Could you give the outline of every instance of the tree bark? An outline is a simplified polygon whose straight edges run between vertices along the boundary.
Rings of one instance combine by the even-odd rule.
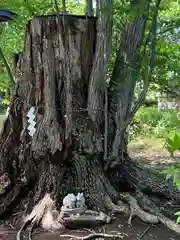
[[[28,23],[26,34],[24,51],[20,61],[20,65],[22,73],[21,81],[18,83],[16,92],[10,108],[10,113],[3,129],[0,141],[1,150],[0,167],[1,189],[0,214],[1,218],[9,209],[14,209],[22,195],[29,202],[27,211],[29,211],[48,191],[60,206],[64,196],[70,192],[84,191],[88,205],[101,209],[105,209],[105,199],[109,197],[114,200],[116,199],[118,194],[107,178],[103,168],[103,136],[104,126],[98,124],[92,120],[87,108],[88,102],[88,90],[91,83],[90,76],[92,69],[96,45],[96,18],[92,17],[87,19],[83,17],[71,16],[49,16],[47,17],[37,17]],[[35,107],[36,123],[36,132],[33,137],[28,135],[28,121],[27,114],[31,107]],[[97,190],[101,190],[101,195]]]
[[[115,93],[111,94],[109,99],[110,111],[109,117],[112,119],[112,123],[116,125],[115,136],[113,139],[109,136],[112,146],[110,157],[112,161],[117,160],[112,164],[115,165],[122,161],[123,161],[124,152],[126,152],[126,144],[124,144],[126,140],[126,131],[127,127],[131,121],[132,117],[132,108],[134,97],[134,91],[140,72],[141,68],[141,64],[142,58],[140,49],[141,49],[145,33],[146,26],[148,13],[150,4],[150,0],[147,1],[141,0],[139,1],[131,1],[131,6],[132,4],[131,11],[134,12],[142,11],[138,16],[134,16],[134,19],[123,26],[121,33],[121,42],[118,50],[116,59],[115,64],[112,75],[112,80],[110,84],[110,87],[114,86],[116,90]],[[112,135],[112,131],[110,128],[109,135]]]
[[[36,193],[34,198],[35,202],[39,200],[42,194],[47,191],[51,191],[56,196],[59,191],[57,185],[58,181],[60,183],[66,171],[67,165],[71,164],[73,152],[78,149],[82,154],[86,153],[91,155],[94,152],[100,153],[102,151],[101,146],[94,146],[93,140],[96,144],[96,133],[97,127],[90,119],[86,109],[87,103],[87,92],[95,49],[96,39],[96,18],[88,18],[88,20],[82,17],[68,16],[50,17],[39,17],[35,18],[28,24],[26,34],[24,53],[21,60],[22,79],[18,86],[10,111],[10,114],[5,124],[0,141],[1,148],[0,175],[1,177],[5,172],[9,179],[10,183],[6,190],[7,196],[12,195],[18,195],[20,190],[31,183],[32,190]],[[28,134],[27,127],[27,113],[33,105],[36,110],[36,132],[32,139]],[[13,200],[10,196],[8,201],[1,205],[2,212]],[[2,196],[2,200],[6,200],[6,194]],[[67,187],[66,192],[69,191]]]

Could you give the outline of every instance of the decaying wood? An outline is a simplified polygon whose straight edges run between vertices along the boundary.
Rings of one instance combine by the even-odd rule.
[[[21,80],[17,86],[16,91],[10,109],[10,113],[2,131],[0,142],[0,177],[6,172],[12,186],[7,191],[7,196],[2,194],[0,202],[0,216],[12,204],[21,192],[29,191],[28,185],[31,181],[32,191],[35,195],[33,199],[32,205],[37,203],[42,197],[45,192],[53,192],[57,197],[57,185],[61,180],[66,171],[65,165],[71,160],[73,151],[79,148],[85,142],[81,138],[85,132],[89,135],[89,130],[93,133],[94,127],[89,117],[86,109],[87,101],[87,91],[94,53],[96,37],[96,18],[89,18],[73,16],[62,16],[58,16],[36,17],[28,23],[25,39],[25,45],[20,65],[22,73]],[[26,114],[33,105],[36,110],[36,132],[32,139],[28,134],[27,127],[28,126]],[[80,139],[75,139],[78,134]],[[65,189],[66,195],[69,189]]]
[[[111,221],[111,217],[102,212],[99,213],[94,211],[83,211],[76,209],[72,209],[72,212],[69,208],[69,216],[66,216],[63,212],[63,208],[61,208],[61,212],[59,213],[56,209],[55,203],[52,199],[49,194],[45,194],[45,195],[41,201],[34,207],[31,213],[26,216],[25,215],[24,221],[22,226],[18,232],[16,238],[18,240],[20,240],[20,235],[23,229],[24,230],[30,223],[31,227],[29,232],[29,236],[31,236],[31,233],[35,225],[41,225],[43,229],[48,230],[61,230],[66,228],[77,229],[75,228],[95,227],[99,225],[100,224],[106,223],[110,223]]]
[[[40,224],[44,230],[61,230],[65,228],[63,224],[59,222],[59,214],[57,210],[56,209],[55,203],[51,198],[49,194],[45,194],[44,198],[34,207],[32,211],[29,215],[25,216],[24,221],[22,226],[18,232],[16,238],[18,240],[20,240],[20,235],[23,229],[24,230],[30,223],[31,227],[29,232],[29,236],[31,236],[31,233],[34,227],[35,226]]]
[[[85,101],[86,97],[79,94],[85,94],[84,86],[88,83],[88,74],[84,74],[90,66],[91,58],[92,56],[87,52],[93,53],[93,44],[88,45],[89,35],[92,39],[92,43],[95,39],[94,26],[95,22],[93,19],[88,21],[74,17],[65,16],[63,17],[57,17],[46,19],[36,18],[32,19],[30,36],[26,38],[30,41],[25,44],[30,47],[35,46],[32,50],[34,61],[32,66],[28,66],[27,72],[30,68],[34,69],[36,92],[32,93],[32,98],[35,97],[38,105],[37,114],[40,118],[37,133],[32,142],[32,149],[36,156],[45,156],[48,148],[53,154],[57,151],[62,151],[67,155],[68,148],[71,144],[72,118],[72,106],[75,111],[80,111],[85,105]],[[66,131],[65,136],[65,143],[63,143],[63,131],[64,126]],[[80,98],[78,102],[79,106],[77,106],[76,99],[78,94]],[[48,137],[48,142],[45,143],[44,138]],[[63,144],[65,144],[67,149],[63,150]],[[89,24],[92,24],[93,28],[88,28]],[[80,40],[84,41],[83,48]],[[75,91],[78,86],[79,88],[79,92]],[[24,68],[27,68],[27,63],[26,61]],[[74,21],[73,26],[69,25]],[[82,60],[82,67],[79,65]],[[49,21],[52,25],[47,25]],[[62,35],[58,35],[60,31]],[[42,119],[40,115],[44,115]],[[81,58],[82,55],[84,59]]]

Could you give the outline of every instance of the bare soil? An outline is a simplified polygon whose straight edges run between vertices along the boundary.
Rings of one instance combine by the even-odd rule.
[[[92,230],[92,231],[111,234],[118,234],[118,233],[124,236],[123,240],[161,240],[159,239],[168,240],[179,240],[180,236],[169,230],[161,224],[155,225],[145,224],[147,223],[141,222],[138,218],[134,218],[132,222],[132,226],[127,225],[127,218],[123,216],[116,216],[112,223]],[[87,229],[75,230],[68,230],[61,232],[46,232],[40,229],[36,229],[32,235],[32,240],[45,240],[52,239],[50,240],[69,239],[74,239],[76,238],[64,237],[60,237],[61,234],[65,235],[65,234],[77,236],[81,237],[86,236],[90,234],[90,231],[86,230]],[[12,226],[8,226],[10,227],[0,228],[0,240],[15,240],[16,238],[16,234],[17,230],[13,229]],[[28,231],[25,232],[25,233],[21,235],[23,240],[28,239]]]
[[[132,226],[129,226],[127,217],[121,215],[115,216],[111,224],[105,225],[92,230],[98,232],[112,234],[121,234],[124,236],[123,240],[156,240],[154,239],[161,240],[159,239],[168,240],[179,240],[180,236],[171,231],[161,224],[155,225],[151,225],[143,222],[136,218],[134,218],[132,222]],[[136,158],[140,162],[151,167],[158,166],[162,166],[172,164],[174,163],[174,160],[170,158],[166,150],[163,150],[161,144],[151,142],[150,145],[152,146],[146,145],[140,145],[131,146],[129,150],[131,155]],[[67,234],[74,235],[80,237],[86,236],[90,234],[90,230],[83,229],[77,230],[69,230],[58,232],[47,232],[41,229],[36,229],[32,235],[32,240],[45,240],[52,239],[50,240],[69,239],[77,239],[73,237],[61,237],[59,236]],[[2,223],[0,230],[0,240],[16,240],[16,234],[19,229],[15,229],[11,224]],[[24,232],[26,233],[22,233],[22,239],[28,239],[28,231]]]

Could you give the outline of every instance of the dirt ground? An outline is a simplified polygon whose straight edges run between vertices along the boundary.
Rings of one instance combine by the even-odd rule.
[[[152,225],[142,222],[138,219],[134,218],[132,222],[132,226],[127,225],[128,217],[122,216],[115,216],[111,224],[106,225],[92,230],[98,232],[112,234],[120,234],[124,236],[123,240],[162,240],[179,240],[180,236],[169,230],[161,224],[156,225]],[[162,142],[148,141],[144,141],[134,144],[136,145],[131,144],[129,150],[131,155],[135,158],[140,162],[144,164],[152,167],[172,164],[175,160],[170,159],[169,155],[165,149],[162,149],[163,145]],[[32,240],[43,240],[76,239],[83,239],[82,237],[86,236],[90,234],[90,232],[84,229],[77,230],[72,231],[68,230],[61,232],[46,232],[41,229],[36,229],[31,236]],[[7,227],[4,227],[5,223],[0,224],[1,228],[0,229],[0,240],[16,240],[16,234],[19,229],[15,229],[12,225],[8,224]],[[78,236],[80,238],[70,237],[61,237],[59,236],[67,234]],[[21,239],[28,239],[28,230],[24,234],[23,232]]]
[[[180,236],[169,230],[161,224],[155,225],[145,224],[147,223],[141,222],[138,218],[134,218],[132,222],[132,226],[127,225],[127,218],[123,216],[116,216],[112,223],[92,230],[92,231],[111,234],[120,234],[124,236],[123,240],[179,240]],[[41,229],[37,229],[31,236],[32,240],[46,240],[51,239],[49,240],[72,239],[76,239],[78,238],[70,237],[60,237],[60,235],[64,235],[68,234],[73,235],[80,237],[88,236],[91,233],[85,229],[77,230],[76,231],[70,230],[65,231],[61,232],[53,232],[55,233],[42,231]],[[8,226],[10,227],[0,229],[0,240],[15,240],[16,238],[16,232],[17,232],[12,226]],[[28,233],[27,231],[21,235],[21,239],[23,240],[28,239]]]
[[[128,148],[130,156],[146,166],[151,167],[164,167],[174,163],[178,160],[180,160],[180,152],[175,154],[176,158],[176,160],[170,157],[169,153],[168,152],[164,147],[164,141],[163,139],[151,138],[140,138],[135,140],[130,143]]]

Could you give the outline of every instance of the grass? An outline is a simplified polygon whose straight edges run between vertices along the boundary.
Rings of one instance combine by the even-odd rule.
[[[141,136],[142,138],[144,135],[144,139],[146,139],[145,137],[149,138],[156,136],[156,138],[164,138],[164,139],[173,131],[175,131],[179,129],[180,125],[180,120],[178,117],[178,111],[173,110],[169,110],[165,112],[159,112],[157,108],[155,107],[141,107],[133,119],[134,123],[131,127],[130,129],[129,136],[131,140],[136,139]]]
[[[164,144],[164,139],[159,138],[151,136],[152,137],[146,137],[140,136],[130,142],[129,145],[129,149],[132,150],[139,150],[144,151],[148,150],[153,151],[162,151]]]
[[[175,159],[171,158],[169,153],[165,147],[164,149],[164,146],[165,140],[161,138],[158,138],[155,136],[146,137],[142,136],[138,136],[136,139],[131,141],[128,146],[128,151],[130,155],[133,159],[135,159],[140,163],[145,165],[149,167],[161,167],[168,166],[175,163]]]

